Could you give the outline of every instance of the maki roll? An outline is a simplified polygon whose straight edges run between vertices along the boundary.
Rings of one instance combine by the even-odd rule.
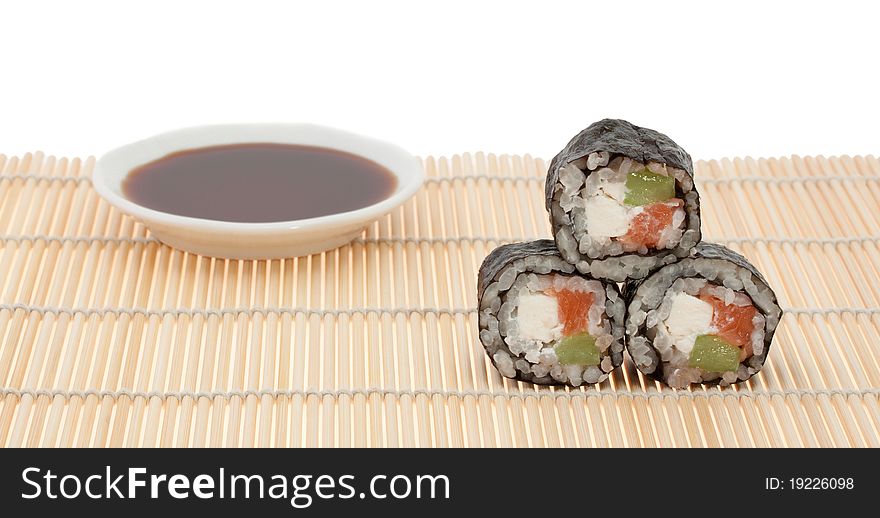
[[[625,283],[624,294],[627,303],[626,328],[626,347],[637,368],[642,372],[674,388],[684,388],[693,383],[716,383],[728,385],[748,380],[762,368],[782,313],[775,294],[758,270],[742,256],[721,245],[702,242],[695,247],[691,256],[660,268],[642,280],[632,280]]]
[[[599,278],[621,281],[631,278],[643,278],[653,269],[687,255],[700,238],[699,196],[694,184],[692,158],[666,135],[616,119],[605,119],[591,125],[572,139],[550,164],[545,186],[545,203],[549,214],[554,238],[562,257],[581,272]]]
[[[502,376],[542,384],[567,384],[572,386],[601,382],[622,363],[625,303],[615,284],[579,274],[572,265],[561,258],[553,241],[546,239],[530,242],[500,246],[487,256],[479,270],[478,286],[480,339],[491,360]]]

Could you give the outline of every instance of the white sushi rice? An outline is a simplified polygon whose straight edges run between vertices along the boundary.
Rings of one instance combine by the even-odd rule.
[[[651,373],[662,366],[662,376],[672,388],[685,388],[690,384],[717,380],[722,385],[728,385],[749,378],[762,367],[766,354],[765,337],[771,336],[779,321],[781,310],[773,301],[772,291],[745,269],[719,259],[688,258],[659,271],[640,286],[630,302],[626,325],[629,344],[628,351],[637,367],[645,373]],[[693,337],[670,331],[670,327],[687,330],[689,324],[693,326],[696,335],[702,315],[674,315],[675,306],[682,296],[695,296],[707,286],[710,293],[727,304],[754,305],[758,310],[752,321],[754,328],[751,337],[753,354],[741,362],[736,372],[709,372],[689,366],[688,345],[693,346]],[[691,307],[691,313],[699,312],[699,308]],[[690,320],[683,323],[675,318]],[[712,329],[707,327],[701,334]]]
[[[609,373],[621,363],[623,347],[623,320],[626,306],[617,290],[598,281],[570,275],[575,268],[556,257],[540,256],[518,260],[508,265],[486,289],[481,300],[480,314],[481,338],[500,373],[506,377],[526,379],[538,383],[566,383],[575,386],[585,383],[597,383],[606,380]],[[552,303],[543,297],[550,293],[564,289],[592,293],[594,302],[588,314],[588,331],[596,340],[596,345],[600,352],[599,366],[560,365],[553,348],[562,336],[562,326],[550,311],[556,309],[554,297]]]
[[[653,268],[676,261],[667,254],[647,254],[658,251],[674,251],[684,256],[699,240],[698,196],[690,175],[685,171],[656,162],[642,163],[623,156],[612,157],[608,152],[596,152],[567,164],[560,169],[551,204],[551,216],[557,229],[555,237],[560,252],[567,261],[577,265],[580,272],[617,281],[644,277]],[[618,239],[627,233],[631,222],[643,211],[643,207],[631,207],[624,204],[626,190],[625,185],[628,173],[647,169],[651,172],[675,178],[678,193],[683,193],[684,207],[678,207],[673,213],[672,223],[662,231],[656,247],[649,249],[643,245],[625,243]]]

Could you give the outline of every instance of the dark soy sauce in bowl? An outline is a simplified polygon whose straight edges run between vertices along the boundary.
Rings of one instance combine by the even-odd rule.
[[[135,203],[148,208],[177,215],[228,222],[261,223],[300,220],[351,211],[369,206],[388,198],[397,188],[397,177],[384,167],[366,158],[334,149],[301,145],[266,143],[244,143],[197,148],[175,152],[136,168],[127,175],[122,184],[123,195]]]

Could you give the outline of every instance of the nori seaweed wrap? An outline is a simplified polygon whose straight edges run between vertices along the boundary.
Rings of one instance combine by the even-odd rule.
[[[743,256],[721,245],[702,242],[693,249],[691,256],[660,268],[641,280],[631,280],[625,283],[624,294],[627,303],[626,324],[626,347],[637,368],[642,372],[674,388],[684,388],[693,383],[730,385],[749,379],[763,367],[782,313],[775,294],[759,271]]]
[[[502,375],[510,378],[542,384],[567,384],[572,386],[603,381],[623,360],[623,322],[625,306],[616,284],[578,273],[572,265],[561,258],[553,241],[548,239],[500,246],[486,257],[479,270],[478,285],[480,339],[490,359]]]
[[[688,153],[664,134],[617,119],[605,119],[591,125],[572,139],[550,164],[545,185],[545,204],[550,215],[553,237],[562,256],[582,273],[616,281],[644,277],[653,269],[686,256],[700,239],[699,195],[694,184],[692,160]]]

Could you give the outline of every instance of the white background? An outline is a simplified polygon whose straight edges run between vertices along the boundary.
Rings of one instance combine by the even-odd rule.
[[[698,158],[803,154],[877,154],[880,149],[878,10],[869,2],[641,2],[468,1],[416,2],[193,2],[144,2],[3,2],[0,12],[0,154],[12,155],[37,150],[68,156],[98,155],[116,145],[180,126],[215,122],[304,121],[323,123],[391,140],[422,156],[481,150],[552,157],[579,129],[602,117],[618,117],[666,132]]]

